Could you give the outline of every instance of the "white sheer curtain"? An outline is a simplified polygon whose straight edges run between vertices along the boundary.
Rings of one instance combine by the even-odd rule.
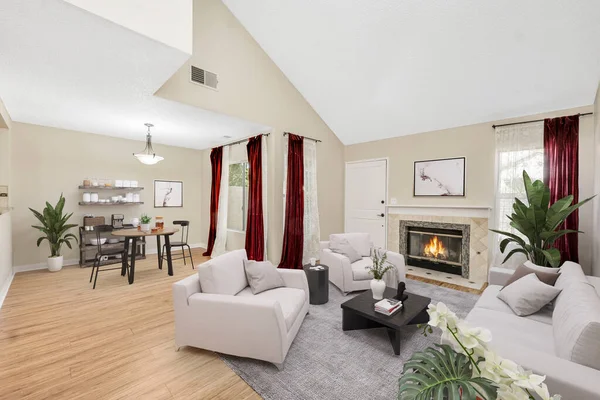
[[[512,214],[514,199],[518,198],[527,204],[522,177],[523,170],[527,171],[532,180],[543,179],[544,152],[543,143],[543,122],[537,122],[497,127],[495,131],[496,147],[496,190],[493,226],[497,229],[518,234],[516,230],[510,226],[510,222],[506,216]],[[506,249],[504,254],[500,254],[499,243],[504,237],[494,233],[495,238],[493,248],[493,265],[511,268],[515,268],[525,261],[525,256],[521,254],[513,255],[505,264],[501,265],[506,254],[514,247],[510,246]]]
[[[229,182],[229,166],[230,162],[229,157],[229,146],[224,146],[222,154],[222,164],[220,184],[219,199],[216,234],[215,241],[211,257],[212,258],[216,257],[226,252],[227,232],[227,218],[228,204]]]
[[[312,140],[304,139],[303,143],[304,185],[304,233],[303,256],[302,260],[303,264],[308,263],[310,258],[318,258],[320,237],[319,212],[318,208],[317,185],[317,143]]]

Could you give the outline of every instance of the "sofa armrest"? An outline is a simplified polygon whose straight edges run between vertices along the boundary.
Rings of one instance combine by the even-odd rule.
[[[490,285],[495,285],[504,286],[513,274],[515,270],[505,268],[495,267],[491,267],[489,273],[488,281]]]
[[[188,298],[192,295],[196,293],[200,293],[201,289],[199,279],[197,274],[194,274],[177,282],[173,283],[172,287],[173,295],[173,300],[174,304],[182,304],[188,305]]]
[[[309,288],[307,279],[306,274],[303,270],[279,269],[278,270],[284,282],[286,287],[301,289],[305,291],[306,295],[306,301],[309,302]]]
[[[403,255],[396,252],[390,251],[386,251],[387,257],[388,262],[396,267],[395,270],[388,271],[384,277],[387,286],[396,289],[399,282],[406,282],[406,271],[405,260]]]
[[[350,260],[344,255],[332,252],[330,249],[324,249],[320,251],[320,262],[329,267],[329,278],[331,282],[343,291],[350,287],[353,281],[353,275]]]
[[[329,248],[330,241],[320,241],[320,250],[327,249]]]

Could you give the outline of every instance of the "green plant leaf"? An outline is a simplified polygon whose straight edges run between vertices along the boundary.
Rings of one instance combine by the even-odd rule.
[[[77,226],[77,224],[66,224],[67,220],[72,216],[72,213],[63,216],[65,199],[62,193],[55,207],[46,202],[46,206],[41,213],[31,208],[28,208],[42,225],[32,225],[33,228],[37,229],[46,235],[37,239],[37,244],[38,248],[45,239],[49,242],[51,256],[59,256],[61,247],[64,243],[72,249],[71,238],[78,242],[77,237],[67,231]]]
[[[540,250],[549,264],[553,267],[555,268],[559,267],[560,263],[561,257],[559,250],[555,248],[551,248],[551,249],[544,250],[542,249]]]
[[[529,260],[530,256],[530,255],[525,249],[521,248],[517,248],[512,250],[511,250],[505,258],[502,263],[504,264],[507,260],[515,254],[520,253],[522,253],[526,255]]]
[[[430,347],[421,352],[416,352],[404,365],[403,374],[399,381],[399,387],[398,400],[423,400],[440,399],[457,400],[461,399],[461,390],[465,399],[474,399],[477,393],[486,400],[496,399],[496,385],[491,381],[485,378],[473,377],[472,364],[468,357],[455,351],[449,345],[435,345],[438,349]]]

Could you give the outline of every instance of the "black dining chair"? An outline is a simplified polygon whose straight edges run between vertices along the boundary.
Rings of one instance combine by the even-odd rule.
[[[127,263],[127,254],[125,249],[123,243],[115,244],[107,244],[103,246],[101,243],[102,233],[111,232],[115,229],[110,225],[99,225],[94,227],[94,230],[96,234],[97,246],[97,251],[92,268],[92,271],[90,277],[90,284],[93,277],[94,279],[93,289],[95,289],[99,271],[122,270],[123,263]],[[118,262],[121,264],[119,267],[112,267],[116,262],[111,262],[102,264],[102,257],[106,256],[113,257],[119,254],[121,257]],[[111,266],[111,268],[101,268],[105,266]],[[129,269],[127,265],[127,273],[129,277]]]
[[[170,241],[170,248],[177,247],[181,247],[182,257],[172,258],[173,260],[184,259],[184,265],[186,265],[186,258],[190,258],[192,267],[194,270],[194,264],[191,249],[187,242],[189,233],[189,221],[185,220],[177,220],[173,221],[173,225],[177,225],[181,226],[181,241]],[[162,251],[162,259],[166,261],[166,254],[165,252],[166,246],[164,243]],[[185,251],[185,247],[187,247],[189,255],[186,255]]]

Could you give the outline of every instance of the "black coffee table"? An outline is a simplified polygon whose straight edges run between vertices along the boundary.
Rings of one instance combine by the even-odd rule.
[[[403,309],[390,316],[383,315],[374,311],[374,304],[379,300],[374,300],[372,294],[371,289],[345,302],[341,306],[343,313],[342,328],[344,331],[361,329],[366,329],[386,327],[395,355],[400,355],[400,331],[402,327],[409,325],[426,323],[430,320],[426,310],[432,299],[407,292],[408,297],[403,303]],[[384,298],[393,298],[398,291],[389,287],[385,289]]]

